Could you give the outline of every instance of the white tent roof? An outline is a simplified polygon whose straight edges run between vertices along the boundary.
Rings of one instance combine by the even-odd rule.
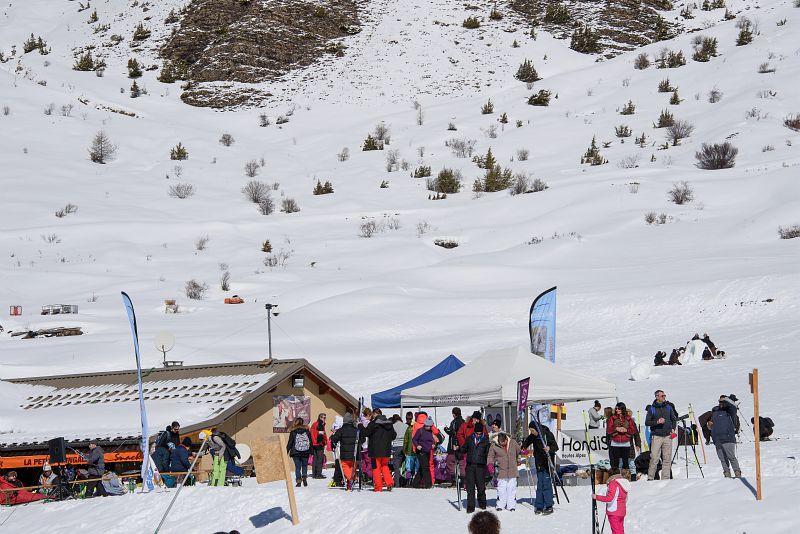
[[[495,405],[504,402],[517,402],[517,382],[527,377],[531,379],[528,398],[529,403],[556,402],[569,402],[616,397],[616,385],[604,380],[590,377],[564,369],[530,353],[529,347],[511,347],[487,351],[464,367],[444,377],[426,384],[405,390],[401,394],[402,404],[408,406],[450,406],[460,404],[479,406]]]

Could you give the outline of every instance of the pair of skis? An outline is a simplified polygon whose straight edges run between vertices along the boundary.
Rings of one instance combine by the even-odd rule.
[[[590,478],[592,494],[596,494],[595,479],[595,468],[592,459],[588,423],[588,417],[585,411],[583,413],[584,417],[585,439],[586,440],[588,457],[590,468]],[[600,534],[601,530],[598,516],[597,501],[592,497],[592,534]]]
[[[360,430],[361,424],[360,420],[363,403],[363,397],[359,397],[359,401],[358,410],[354,418],[356,422],[356,437],[354,451],[354,467],[353,472],[358,481],[358,490],[361,491],[361,459],[359,453],[358,455],[360,444]],[[351,491],[355,484],[352,480],[350,484]]]
[[[555,497],[557,503],[560,505],[560,502],[558,494],[558,487],[560,486],[564,494],[567,503],[569,503],[569,499],[568,497],[562,481],[552,460],[552,458],[549,452],[545,450],[545,454],[548,461],[548,468]],[[538,417],[532,419],[536,425],[537,432],[539,435],[543,448],[547,448],[548,446],[544,437]]]
[[[460,511],[462,510],[462,506],[460,478],[460,460],[456,454],[455,457],[456,461],[455,470],[455,476],[457,495],[457,500],[458,510]]]

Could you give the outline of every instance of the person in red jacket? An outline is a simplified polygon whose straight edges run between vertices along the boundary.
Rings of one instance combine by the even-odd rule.
[[[612,534],[624,534],[624,521],[626,514],[626,508],[627,496],[631,488],[630,481],[618,475],[614,475],[609,478],[607,491],[605,495],[600,495],[592,494],[592,498],[598,501],[607,503],[606,512],[611,530]]]
[[[628,414],[627,408],[623,402],[617,402],[614,413],[607,421],[607,433],[610,437],[609,450],[609,454],[611,474],[620,474],[620,467],[623,471],[623,475],[629,476],[628,462],[633,444],[633,438],[636,433],[636,427],[632,418]]]
[[[23,487],[22,483],[18,480],[16,471],[9,471],[4,477],[0,476],[0,492],[0,504],[5,505],[14,505],[32,502],[48,498],[45,493],[35,493],[22,489],[17,489]]]
[[[327,442],[327,438],[325,430],[326,420],[326,413],[320,413],[316,421],[311,425],[310,429],[312,445],[313,458],[312,471],[312,478],[317,479],[322,479],[326,478],[323,474],[323,469],[325,462],[325,446]]]

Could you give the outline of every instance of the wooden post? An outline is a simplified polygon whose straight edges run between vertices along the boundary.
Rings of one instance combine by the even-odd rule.
[[[288,454],[286,451],[287,442],[287,438],[285,434],[279,434],[281,454],[284,470],[284,475],[287,493],[289,500],[293,526],[299,524],[299,517],[295,498],[294,487],[291,478],[291,471],[292,471]]]
[[[562,416],[563,404],[556,404],[557,408],[557,431],[561,433],[562,425]]]
[[[758,369],[754,368],[749,377],[750,381],[751,393],[753,394],[754,406],[754,422],[753,427],[754,431],[755,453],[756,475],[756,500],[762,500],[761,468],[760,455],[760,436],[759,413],[759,399],[758,376]]]

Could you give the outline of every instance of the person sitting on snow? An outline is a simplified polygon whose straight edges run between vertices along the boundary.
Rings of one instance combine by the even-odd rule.
[[[666,354],[664,351],[659,351],[655,354],[654,359],[654,366],[661,366],[668,365],[666,361],[665,362]]]
[[[759,441],[770,441],[769,436],[773,434],[774,428],[774,423],[771,418],[765,417],[759,417]],[[751,424],[754,424],[754,418],[751,417]]]
[[[681,348],[679,349],[677,348],[673,350],[667,363],[669,365],[682,365],[680,361],[680,357],[683,353],[685,349]]]
[[[717,353],[717,348],[715,344],[710,340],[708,333],[704,333],[704,335],[702,339],[705,343],[709,349],[713,357],[716,357]]]

